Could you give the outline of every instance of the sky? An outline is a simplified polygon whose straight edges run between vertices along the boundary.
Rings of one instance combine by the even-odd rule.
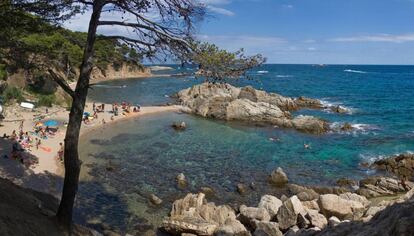
[[[205,20],[197,25],[196,35],[199,40],[213,43],[227,50],[234,51],[240,48],[244,48],[247,54],[262,53],[267,59],[267,63],[314,64],[414,64],[414,0],[198,0],[207,5],[208,15]],[[88,23],[88,14],[82,16],[78,16],[69,22],[65,22],[65,27],[80,31],[86,31]],[[101,33],[109,34],[115,29],[102,29]]]

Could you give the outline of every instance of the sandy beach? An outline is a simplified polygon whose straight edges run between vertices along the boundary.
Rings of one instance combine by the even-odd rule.
[[[58,143],[63,143],[66,130],[65,124],[68,120],[69,111],[60,107],[48,108],[48,114],[46,114],[46,108],[38,108],[34,110],[26,110],[22,108],[16,107],[13,115],[6,116],[0,128],[0,134],[10,135],[15,129],[17,133],[22,120],[23,120],[23,132],[32,132],[37,122],[49,120],[57,121],[61,124],[56,134],[47,138],[41,140],[41,144],[37,150],[33,142],[32,146],[24,151],[24,155],[32,159],[37,159],[38,163],[28,167],[16,160],[11,159],[12,143],[9,139],[0,139],[0,177],[6,178],[11,180],[17,184],[40,191],[50,193],[56,196],[60,195],[61,181],[63,174],[63,164],[57,159],[57,153],[60,147]],[[93,131],[123,120],[136,118],[146,115],[151,115],[162,112],[169,112],[180,111],[180,106],[155,106],[141,107],[140,111],[122,114],[115,116],[110,112],[112,108],[112,104],[105,104],[105,112],[98,112],[98,118],[93,120],[88,124],[82,124],[81,135],[87,132]],[[87,102],[85,112],[93,113],[93,102]],[[31,137],[34,141],[36,136],[32,133]],[[95,105],[101,105],[100,103]]]

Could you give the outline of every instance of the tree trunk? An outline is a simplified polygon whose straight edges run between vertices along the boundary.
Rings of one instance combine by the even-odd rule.
[[[94,0],[93,12],[90,20],[87,40],[84,52],[83,59],[80,69],[80,74],[74,94],[65,138],[64,155],[65,176],[62,196],[57,214],[57,219],[69,230],[71,229],[73,208],[78,187],[80,168],[80,162],[78,152],[78,144],[81,125],[89,84],[90,75],[92,70],[93,64],[92,64],[94,44],[96,39],[96,33],[100,16],[104,3],[102,0]]]

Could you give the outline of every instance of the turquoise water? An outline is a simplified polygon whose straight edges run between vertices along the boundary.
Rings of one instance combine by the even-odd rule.
[[[359,166],[360,162],[372,160],[381,156],[414,150],[414,66],[327,66],[323,67],[307,65],[266,65],[250,73],[253,79],[249,81],[237,81],[235,85],[251,85],[258,88],[288,96],[306,96],[320,99],[327,103],[343,105],[351,110],[349,114],[337,114],[326,111],[303,110],[298,113],[320,116],[330,121],[334,127],[346,122],[352,123],[358,129],[349,133],[335,131],[322,136],[308,135],[292,130],[250,126],[239,123],[208,120],[186,114],[166,113],[155,116],[149,116],[116,124],[105,129],[87,135],[82,138],[81,155],[84,162],[83,181],[80,187],[78,217],[85,223],[89,215],[100,215],[100,220],[115,225],[124,230],[135,230],[142,232],[157,225],[161,216],[165,216],[170,208],[172,201],[190,191],[197,191],[200,187],[209,186],[217,191],[215,202],[257,203],[260,195],[267,192],[277,194],[278,190],[266,184],[266,177],[274,168],[281,166],[293,182],[305,184],[332,185],[339,177],[359,178],[372,174]],[[105,82],[91,92],[90,99],[102,102],[114,102],[127,101],[144,105],[156,105],[173,101],[167,96],[200,81],[185,78],[156,78]],[[241,183],[249,184],[255,182],[256,189],[245,196],[239,196],[235,191],[235,184]],[[189,187],[184,190],[177,189],[174,177],[181,172],[185,173],[190,182]],[[156,207],[147,204],[147,198],[152,192],[164,200],[163,206]],[[169,127],[174,121],[185,121],[189,128],[183,132],[176,132]],[[303,148],[304,142],[312,145],[310,151]],[[115,166],[114,171],[109,172],[105,169],[108,165]],[[280,138],[280,142],[270,142],[271,136]]]

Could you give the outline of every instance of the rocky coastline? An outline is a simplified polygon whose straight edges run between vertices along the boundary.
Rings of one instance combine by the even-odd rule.
[[[280,196],[263,195],[256,206],[249,206],[217,205],[206,200],[206,194],[202,192],[194,194],[190,193],[183,198],[174,202],[169,217],[165,218],[160,229],[172,235],[215,235],[224,236],[237,235],[241,236],[314,235],[411,235],[414,228],[414,188],[413,177],[414,169],[412,165],[414,158],[414,154],[401,154],[384,159],[372,164],[370,168],[374,168],[379,171],[384,170],[383,166],[395,166],[391,164],[386,164],[400,161],[399,168],[408,168],[411,177],[405,180],[405,185],[402,185],[399,173],[389,171],[390,176],[373,176],[357,181],[343,179],[337,180],[338,187],[320,187],[302,186],[290,183],[287,174],[280,168],[275,169],[269,176],[268,182],[275,184],[275,188],[284,188],[286,193]],[[237,186],[237,190],[242,194],[241,187]]]
[[[302,132],[317,134],[322,134],[330,131],[329,122],[318,117],[299,115],[294,117],[291,112],[303,109],[324,109],[329,108],[319,100],[301,96],[297,98],[285,97],[275,93],[268,93],[264,91],[255,89],[250,86],[239,88],[226,83],[210,83],[206,82],[178,92],[177,97],[179,104],[185,107],[184,111],[204,117],[230,121],[242,121],[252,123],[263,123],[283,128],[293,128]],[[329,107],[332,111],[340,113],[345,113],[347,109],[337,106],[335,107]]]

